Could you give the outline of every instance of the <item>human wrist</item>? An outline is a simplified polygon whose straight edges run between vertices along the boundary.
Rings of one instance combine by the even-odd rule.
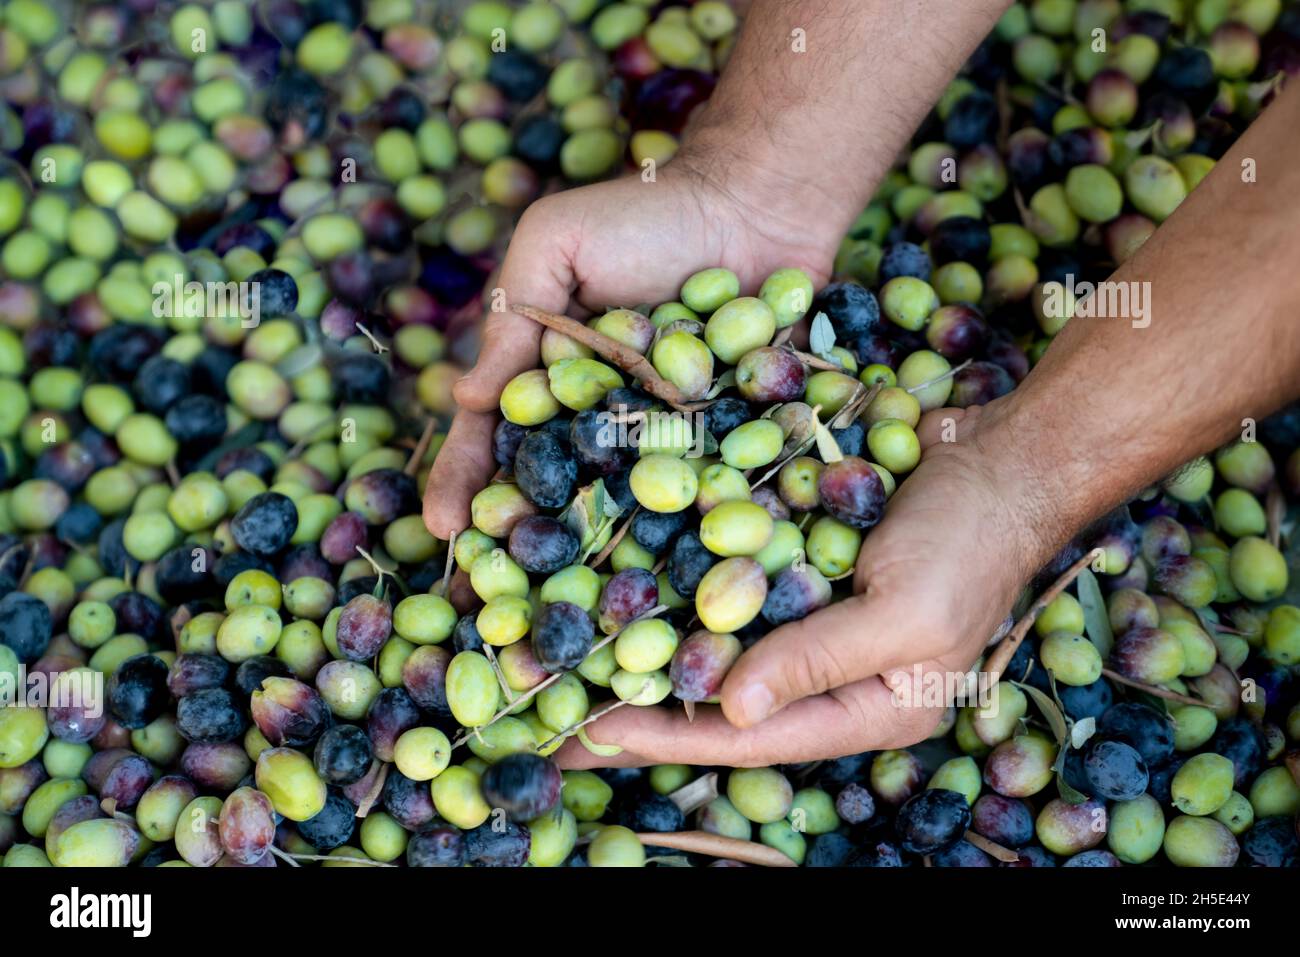
[[[964,448],[974,467],[996,491],[1002,513],[1000,536],[1012,545],[1012,556],[1019,580],[1027,580],[1055,557],[1078,532],[1110,508],[1111,474],[1098,471],[1096,461],[1090,461],[1091,478],[1078,474],[1079,456],[1067,447],[1069,441],[1057,441],[1047,435],[1049,428],[1017,391],[978,410],[978,414],[963,421],[957,432],[957,442]]]

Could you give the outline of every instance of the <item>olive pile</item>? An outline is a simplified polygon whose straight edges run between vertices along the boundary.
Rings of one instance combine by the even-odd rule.
[[[646,845],[637,836],[697,829],[810,865],[1049,866],[1295,864],[1297,853],[1300,621],[1276,539],[1286,496],[1300,496],[1300,425],[1294,408],[1147,492],[1053,563],[1057,571],[1095,545],[1106,558],[1041,613],[986,706],[953,709],[930,743],[803,766],[726,771],[718,787],[702,768],[561,773],[546,757],[572,736],[608,707],[710,703],[745,646],[845,594],[859,545],[921,454],[914,428],[924,410],[984,403],[1013,389],[1069,317],[1044,284],[1105,278],[1199,182],[1300,59],[1300,15],[1277,0],[1046,0],[1014,5],[950,90],[844,242],[827,288],[788,268],[748,291],[721,267],[691,275],[674,303],[608,311],[584,326],[543,315],[542,365],[509,383],[494,444],[501,475],[473,501],[473,525],[449,547],[424,530],[418,496],[441,439],[429,418],[451,412],[449,341],[473,314],[514,215],[552,185],[670,158],[689,112],[708,97],[737,27],[729,6],[707,0],[684,6],[570,0],[464,4],[454,16],[419,0],[58,5],[9,0],[0,22],[0,348],[0,679],[37,675],[50,683],[47,707],[0,707],[0,849],[6,865],[273,866],[289,857],[335,865],[617,866],[711,861],[705,854]],[[191,305],[188,282],[256,284],[260,323],[237,296]],[[451,604],[453,570],[478,599]],[[154,284],[177,290],[160,311]]]

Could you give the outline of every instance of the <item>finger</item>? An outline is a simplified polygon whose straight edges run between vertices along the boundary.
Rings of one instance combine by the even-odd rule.
[[[889,668],[906,665],[935,652],[938,636],[901,634],[911,619],[907,609],[894,608],[888,597],[869,588],[867,592],[821,609],[806,618],[778,627],[741,655],[722,685],[722,708],[728,720],[739,728],[751,727],[771,717],[795,701],[874,676]]]
[[[433,463],[424,492],[423,515],[426,526],[434,536],[446,540],[454,533],[470,528],[470,503],[475,493],[486,485],[497,468],[492,452],[492,441],[496,416],[462,409],[455,416],[447,437]]]
[[[942,717],[943,707],[906,707],[875,677],[824,694],[800,700],[762,724],[749,728],[734,727],[716,706],[699,706],[692,722],[680,708],[618,708],[586,729],[590,739],[597,744],[617,744],[625,752],[612,758],[580,753],[577,749],[561,750],[568,767],[637,766],[643,764],[674,763],[755,767],[836,757],[874,749],[902,747],[925,739]]]
[[[521,220],[511,241],[500,273],[499,292],[493,289],[493,299],[508,304],[530,305],[550,311],[563,313],[568,305],[574,284],[569,248],[564,227],[556,227],[551,216],[531,210]],[[455,385],[454,396],[461,407],[484,413],[495,410],[504,386],[515,376],[536,366],[541,329],[537,324],[510,311],[492,311],[487,318],[479,359],[472,370]]]
[[[563,770],[586,770],[605,768],[643,767],[655,763],[648,759],[627,750],[611,756],[601,756],[592,752],[575,737],[568,740],[553,756],[552,760]]]
[[[971,410],[958,408],[941,408],[925,413],[919,421],[916,432],[922,451],[938,443],[953,440],[953,432],[968,415]]]

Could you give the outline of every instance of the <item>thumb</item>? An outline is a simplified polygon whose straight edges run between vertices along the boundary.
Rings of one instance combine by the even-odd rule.
[[[979,407],[973,406],[967,409],[952,407],[935,409],[923,414],[915,430],[918,440],[923,451],[937,444],[956,441],[958,431],[964,433],[972,423],[975,412]]]
[[[822,609],[806,618],[775,629],[743,654],[729,672],[722,689],[722,709],[729,722],[741,728],[755,725],[796,701],[853,683],[929,656],[937,636],[900,634],[916,616],[902,603],[870,590]]]
[[[491,307],[486,323],[479,357],[473,369],[455,385],[453,392],[459,406],[480,413],[495,411],[505,385],[517,375],[537,366],[541,326],[508,310],[508,304],[524,304],[555,312],[565,312],[575,284],[571,262],[571,248],[564,238],[565,231],[552,223],[545,228],[540,224],[552,221],[555,217],[535,213],[543,203],[530,208],[521,220],[511,241],[500,272],[499,286],[490,291]]]

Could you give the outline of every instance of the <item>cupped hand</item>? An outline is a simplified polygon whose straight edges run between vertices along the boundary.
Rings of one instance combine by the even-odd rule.
[[[498,299],[564,314],[675,300],[684,279],[702,269],[723,265],[739,275],[742,292],[753,294],[766,276],[780,267],[801,267],[819,287],[826,281],[838,239],[838,225],[809,222],[778,211],[779,204],[758,203],[732,178],[727,185],[685,154],[659,170],[651,183],[636,176],[555,194],[531,205],[517,225],[500,273]],[[424,518],[433,535],[446,539],[470,526],[469,503],[496,471],[491,445],[501,390],[515,375],[539,365],[540,327],[511,312],[489,312],[477,365],[453,389],[459,410],[432,469],[425,493]]]
[[[1024,583],[1036,571],[1048,544],[1033,517],[1032,494],[1014,463],[995,459],[981,440],[997,419],[997,403],[985,408],[936,410],[924,418],[917,433],[925,449],[921,462],[890,499],[884,520],[867,534],[856,565],[853,596],[769,633],[741,656],[723,684],[721,706],[698,706],[692,722],[682,708],[621,706],[585,729],[591,742],[624,748],[615,757],[599,757],[574,739],[556,757],[565,768],[674,763],[756,766],[806,761],[913,744],[929,736],[943,715],[944,705],[921,695],[906,695],[898,683],[936,672],[952,677],[967,671],[1010,611]]]

